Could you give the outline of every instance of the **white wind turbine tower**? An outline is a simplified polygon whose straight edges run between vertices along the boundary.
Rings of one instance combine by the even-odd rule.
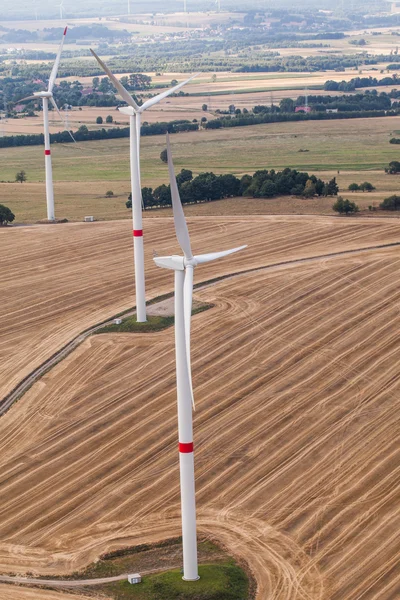
[[[193,271],[196,266],[228,255],[247,247],[243,246],[225,251],[193,256],[191,247],[189,234],[180,198],[173,166],[169,140],[167,135],[168,162],[174,220],[176,235],[184,256],[158,256],[153,259],[158,266],[175,271],[175,339],[177,386],[178,421],[182,526],[183,554],[183,579],[189,581],[198,580],[195,490],[193,440],[192,405],[194,407],[190,360],[190,326],[192,307],[193,279]]]
[[[59,3],[60,15],[60,20],[63,20],[64,14],[63,4],[63,0],[62,0],[60,4]]]
[[[132,14],[131,13],[131,7],[130,0],[128,0],[128,15]]]
[[[146,110],[160,101],[178,90],[198,75],[197,74],[192,76],[187,80],[148,100],[139,106],[125,88],[93,50],[91,48],[91,52],[110,79],[122,98],[128,105],[128,107],[120,107],[119,111],[130,117],[130,156],[133,228],[135,275],[136,305],[137,322],[146,322],[145,280],[144,265],[143,231],[142,226],[142,200],[140,178],[140,146],[141,114]]]
[[[23,99],[19,102],[41,98],[43,103],[44,140],[45,148],[45,162],[46,184],[47,216],[47,220],[55,220],[54,203],[54,196],[50,145],[49,122],[49,100],[63,122],[63,118],[53,97],[52,93],[56,78],[66,34],[67,32],[67,27],[65,27],[62,39],[53,68],[50,75],[47,91],[36,92],[31,96]]]

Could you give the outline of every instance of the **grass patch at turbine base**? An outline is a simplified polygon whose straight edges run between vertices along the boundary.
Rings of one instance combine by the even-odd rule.
[[[123,318],[121,324],[111,323],[102,327],[94,332],[95,334],[114,333],[148,333],[160,331],[172,326],[174,323],[174,316],[164,315],[147,315],[147,322],[136,322],[136,314]],[[212,304],[198,303],[192,311],[192,316],[196,314],[212,308]]]
[[[110,324],[103,327],[95,332],[96,334],[105,333],[127,333],[131,332],[138,333],[143,333],[154,332],[162,330],[173,325],[174,321],[174,317],[168,316],[148,316],[146,322],[137,322],[135,314],[131,316],[123,319],[121,324]]]
[[[248,600],[249,581],[245,572],[231,560],[221,564],[207,564],[199,566],[200,580],[191,582],[182,580],[182,574],[180,569],[144,576],[141,583],[132,585],[127,581],[113,583],[102,586],[102,591],[116,600]]]

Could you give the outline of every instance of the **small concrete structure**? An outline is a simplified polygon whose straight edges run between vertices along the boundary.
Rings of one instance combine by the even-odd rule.
[[[122,323],[122,319],[120,318],[115,318],[114,320],[114,324],[119,325]]]
[[[130,584],[134,584],[141,583],[141,575],[138,573],[134,573],[136,574],[129,574],[128,577],[128,581]]]
[[[94,217],[92,216],[85,216],[84,218],[84,222],[94,222]]]

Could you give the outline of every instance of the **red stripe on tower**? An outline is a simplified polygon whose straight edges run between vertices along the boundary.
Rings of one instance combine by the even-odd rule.
[[[47,156],[51,154],[51,151],[49,150],[45,150],[45,155]]]
[[[66,26],[64,30],[64,34],[63,35],[65,36],[67,32],[68,26]]]
[[[192,453],[193,451],[193,442],[187,443],[180,443],[179,441],[179,452],[182,453]]]
[[[136,237],[142,237],[143,235],[143,230],[133,230],[133,236]]]

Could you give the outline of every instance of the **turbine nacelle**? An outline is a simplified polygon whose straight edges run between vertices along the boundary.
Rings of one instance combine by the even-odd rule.
[[[125,115],[132,116],[136,114],[137,114],[137,112],[134,108],[130,106],[125,106],[127,107],[118,107],[118,111]]]
[[[176,271],[183,271],[185,268],[184,257],[175,255],[171,256],[162,256],[154,257],[153,259],[156,265],[160,267]]]
[[[41,91],[39,92],[34,92],[33,95],[34,97],[41,98],[52,98],[53,96],[52,92],[50,91]]]

